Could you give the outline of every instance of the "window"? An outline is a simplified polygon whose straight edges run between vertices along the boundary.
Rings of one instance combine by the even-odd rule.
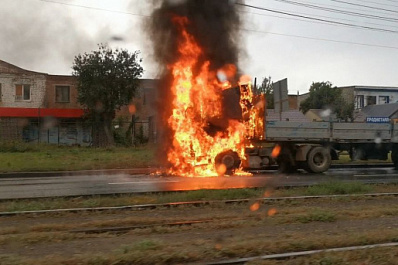
[[[389,96],[379,96],[379,104],[388,104],[389,102]]]
[[[357,95],[355,98],[355,109],[360,109],[364,107],[364,95]]]
[[[30,85],[16,85],[16,89],[15,100],[18,101],[22,101],[22,100],[26,101],[30,100]]]
[[[367,96],[367,104],[365,105],[376,105],[376,96]]]
[[[0,82],[0,103],[2,100],[2,85]]]
[[[70,86],[55,86],[55,94],[56,92],[55,101],[58,102],[70,102]]]

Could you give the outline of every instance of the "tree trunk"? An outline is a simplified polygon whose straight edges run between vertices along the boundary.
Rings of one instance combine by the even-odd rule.
[[[113,146],[114,144],[114,140],[112,131],[112,127],[113,113],[100,113],[102,114],[97,114],[94,120],[93,125],[93,146],[96,147],[106,147]]]
[[[104,122],[103,126],[106,138],[106,146],[114,146],[115,143],[114,140],[112,128],[112,123],[114,116],[114,114],[112,113],[105,113],[104,116]]]

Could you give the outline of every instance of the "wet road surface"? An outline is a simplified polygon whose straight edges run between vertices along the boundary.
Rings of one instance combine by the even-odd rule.
[[[171,191],[196,190],[201,189],[219,189],[265,187],[302,186],[312,185],[324,182],[337,181],[359,181],[365,183],[398,183],[398,172],[390,167],[384,168],[374,168],[346,169],[340,168],[330,169],[326,172],[321,174],[310,174],[303,172],[299,172],[292,174],[280,174],[275,170],[271,170],[256,172],[251,176],[212,177],[208,178],[188,178],[142,174],[121,173],[117,174],[116,172],[106,173],[59,176],[50,176],[42,177],[38,176],[14,178],[1,176],[0,181],[0,199],[34,198],[60,196],[76,196],[106,194],[137,193]]]

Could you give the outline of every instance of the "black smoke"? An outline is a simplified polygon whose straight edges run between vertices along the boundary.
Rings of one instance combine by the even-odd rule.
[[[179,59],[178,44],[180,33],[176,25],[172,22],[172,18],[176,16],[188,18],[189,22],[186,29],[190,35],[194,37],[196,41],[202,49],[202,53],[197,64],[195,69],[199,70],[205,61],[210,61],[209,70],[215,71],[227,64],[233,64],[237,67],[239,73],[239,64],[238,60],[242,49],[242,41],[239,30],[241,22],[241,18],[234,1],[228,0],[163,0],[159,5],[159,1],[153,1],[157,4],[146,26],[146,30],[151,41],[154,49],[153,53],[154,59],[160,67],[159,72],[161,73],[160,82],[158,93],[159,102],[160,124],[159,128],[163,128],[161,134],[165,149],[168,149],[167,143],[172,143],[172,137],[167,128],[167,120],[171,113],[171,107],[172,97],[170,91],[172,79],[171,73],[168,70],[167,65],[171,65]],[[225,116],[219,119],[209,122],[209,128],[205,131],[212,132],[225,129],[228,124],[228,120]],[[233,101],[232,105],[237,106],[240,112],[239,101],[239,96],[232,95]],[[235,79],[230,81],[237,81],[236,77]]]
[[[235,1],[225,0],[187,0],[183,1],[169,0],[164,0],[159,7],[154,10],[147,25],[147,29],[154,48],[154,55],[155,59],[159,64],[162,67],[174,62],[178,57],[177,41],[179,33],[175,25],[171,20],[173,16],[187,17],[189,21],[187,29],[190,34],[195,37],[196,42],[203,48],[203,55],[198,63],[200,65],[205,61],[210,60],[210,70],[215,70],[225,65],[231,63],[238,66],[239,53],[241,49],[240,45],[242,41],[239,34],[239,28],[241,21],[240,15],[237,11],[237,7]]]

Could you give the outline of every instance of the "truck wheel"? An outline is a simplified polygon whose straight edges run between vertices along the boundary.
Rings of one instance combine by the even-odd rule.
[[[236,152],[230,150],[221,153],[216,156],[215,161],[215,165],[217,172],[221,175],[225,174],[229,175],[233,174],[235,170],[239,168],[241,164],[241,160],[239,156]],[[221,172],[220,173],[219,168],[223,166],[225,166],[225,172]]]
[[[311,149],[307,157],[307,164],[306,169],[308,172],[317,173],[321,173],[328,170],[330,166],[331,162],[331,156],[329,150],[326,148],[318,146]]]

